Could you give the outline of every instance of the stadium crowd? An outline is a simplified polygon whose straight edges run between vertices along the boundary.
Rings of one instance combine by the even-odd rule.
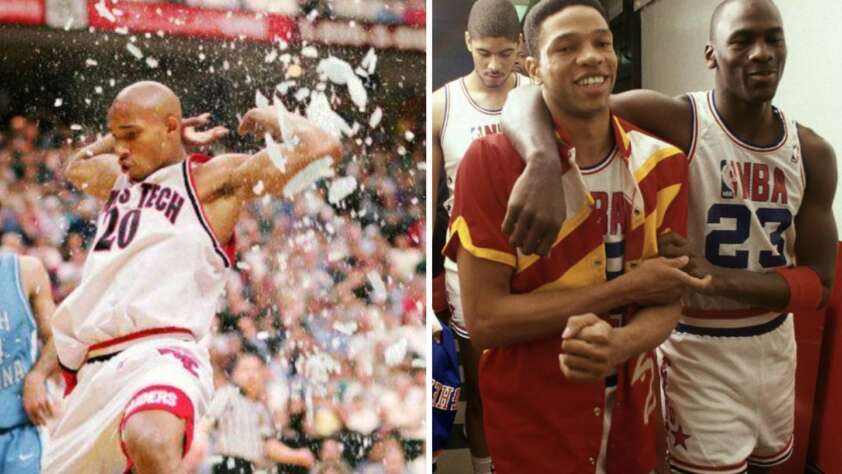
[[[423,472],[425,427],[424,232],[424,147],[395,153],[392,139],[385,138],[368,147],[361,141],[348,140],[345,160],[336,167],[337,176],[354,177],[353,193],[333,204],[328,201],[330,178],[288,200],[266,197],[244,208],[236,234],[238,264],[229,276],[225,301],[221,303],[209,345],[218,388],[233,382],[229,373],[240,354],[258,354],[265,365],[261,373],[261,398],[273,420],[272,436],[296,453],[290,464],[278,465],[278,472],[396,474]],[[99,202],[76,191],[62,176],[62,165],[74,146],[71,142],[81,132],[66,126],[51,126],[16,115],[0,132],[0,251],[38,256],[49,270],[55,300],[60,303],[79,282],[86,254],[96,228]],[[210,473],[215,459],[218,433],[209,428],[196,437],[190,456],[198,473]]]

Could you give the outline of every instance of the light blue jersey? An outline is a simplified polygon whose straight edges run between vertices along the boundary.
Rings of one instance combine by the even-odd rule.
[[[24,410],[22,398],[23,379],[35,363],[37,350],[37,328],[29,302],[24,294],[18,257],[12,254],[0,254],[0,473],[36,473],[40,471],[41,446],[37,430],[30,422]]]

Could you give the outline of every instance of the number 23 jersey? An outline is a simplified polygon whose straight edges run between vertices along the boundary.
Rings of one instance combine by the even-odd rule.
[[[740,141],[728,128],[716,109],[713,91],[688,93],[694,112],[694,130],[689,159],[689,181],[690,185],[688,235],[694,250],[715,266],[763,272],[796,264],[795,247],[796,232],[794,221],[804,194],[805,180],[796,122],[787,119],[779,109],[773,108],[777,122],[784,128],[779,139],[773,146],[761,147]],[[692,294],[685,302],[684,315],[689,317],[734,319],[773,313],[745,305],[729,299]]]
[[[216,239],[198,199],[191,172],[193,165],[209,159],[202,155],[192,155],[188,160],[159,169],[140,182],[132,182],[126,173],[119,176],[99,216],[96,236],[90,244],[80,285],[66,298],[56,311],[53,324],[57,351],[63,365],[75,370],[83,363],[89,346],[141,331],[159,328],[176,328],[189,330],[197,341],[206,335],[223,291],[226,270],[233,260],[233,245],[223,246]]]

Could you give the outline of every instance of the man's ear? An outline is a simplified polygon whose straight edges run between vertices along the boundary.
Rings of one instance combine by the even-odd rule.
[[[707,43],[704,49],[705,62],[708,69],[716,69],[718,66],[716,55],[713,47],[711,43]]]
[[[464,34],[465,43],[466,47],[469,52],[472,52],[471,41],[470,33],[466,30]]]
[[[543,81],[542,80],[539,60],[531,56],[527,56],[525,59],[525,66],[526,70],[530,77],[536,85],[541,85]]]

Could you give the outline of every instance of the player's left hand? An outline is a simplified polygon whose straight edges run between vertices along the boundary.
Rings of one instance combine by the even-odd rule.
[[[32,371],[24,378],[23,395],[23,401],[24,409],[33,424],[40,426],[46,424],[47,420],[52,417],[54,413],[52,403],[46,389],[46,377],[38,371]]]
[[[531,163],[517,179],[511,193],[502,227],[502,231],[509,236],[510,244],[518,248],[526,255],[537,254],[543,257],[548,256],[566,216],[566,207],[562,183],[561,166],[556,162]]]
[[[699,292],[709,294],[716,293],[716,286],[720,279],[721,275],[721,270],[709,262],[702,256],[697,254],[690,246],[689,242],[681,236],[672,232],[669,232],[658,237],[658,245],[659,255],[668,258],[672,258],[685,255],[689,257],[689,263],[681,269],[688,274],[700,279],[710,275],[712,279],[710,284]]]
[[[207,125],[210,119],[210,113],[205,113],[197,116],[186,118],[182,120],[182,140],[185,145],[192,146],[204,146],[215,142],[228,134],[229,130],[225,127],[221,126],[217,126],[210,129],[200,131],[196,128],[203,127]]]
[[[625,357],[614,330],[608,323],[593,313],[569,317],[566,328],[562,335],[561,352],[559,356],[559,362],[560,368],[565,377],[572,381],[581,382],[598,382],[614,371],[615,367],[623,362]]]

